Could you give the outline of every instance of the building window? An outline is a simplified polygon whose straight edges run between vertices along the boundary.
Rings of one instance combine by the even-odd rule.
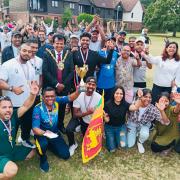
[[[58,0],[52,0],[52,7],[58,7]]]
[[[74,3],[70,3],[70,9],[75,9],[75,4]]]
[[[83,13],[83,6],[81,5],[79,5],[79,13]]]
[[[131,13],[131,18],[133,18],[134,13]]]

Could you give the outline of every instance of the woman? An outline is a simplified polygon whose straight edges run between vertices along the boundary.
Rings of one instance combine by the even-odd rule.
[[[166,43],[162,56],[154,57],[147,55],[143,52],[141,54],[148,62],[156,65],[156,66],[153,83],[152,95],[153,99],[152,102],[153,104],[157,101],[158,97],[161,93],[162,92],[166,92],[170,93],[171,91],[171,84],[174,79],[175,79],[177,70],[180,68],[180,57],[178,53],[178,44],[175,42],[171,42],[167,44]]]
[[[153,152],[160,152],[164,155],[166,155],[169,153],[173,146],[174,146],[176,151],[180,153],[180,142],[179,144],[180,136],[180,132],[178,128],[178,115],[180,115],[180,94],[178,93],[173,94],[173,99],[176,103],[176,106],[170,106],[170,96],[168,93],[164,92],[165,93],[161,93],[159,101],[162,101],[164,104],[165,112],[170,122],[167,126],[165,126],[157,122],[155,132],[155,136],[153,141],[151,145],[151,148]]]
[[[142,91],[141,89],[141,95],[139,95],[140,105],[138,110],[134,112],[130,112],[128,115],[128,120],[127,124],[128,132],[127,136],[128,148],[133,147],[136,141],[136,136],[137,138],[137,143],[138,149],[140,153],[144,153],[145,151],[143,144],[149,137],[149,130],[151,126],[151,122],[154,120],[156,120],[162,123],[163,124],[167,124],[170,122],[169,121],[165,113],[163,108],[164,108],[163,104],[160,102],[156,104],[156,108],[155,106],[151,104],[152,97],[151,90],[147,89],[143,89]]]
[[[137,110],[139,107],[139,101],[138,101],[134,104],[131,105],[125,101],[125,92],[123,88],[124,87],[118,86],[113,90],[111,99],[106,103],[105,102],[104,112],[105,110],[104,116],[105,124],[105,128],[106,142],[107,148],[110,152],[114,152],[115,150],[121,146],[122,147],[126,147],[126,128],[125,124],[126,118],[126,114],[128,110],[133,111]]]

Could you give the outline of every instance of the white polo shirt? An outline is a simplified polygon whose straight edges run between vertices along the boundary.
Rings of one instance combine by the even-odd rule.
[[[9,96],[12,101],[13,107],[18,107],[22,106],[25,100],[26,100],[30,93],[30,87],[29,85],[30,81],[35,80],[35,71],[30,62],[28,62],[25,64],[21,65],[18,60],[19,59],[19,55],[18,57],[12,59],[2,64],[2,66],[0,72],[0,79],[1,79],[7,82],[9,86],[16,86],[14,87],[22,86],[24,87],[22,87],[24,91],[22,94],[18,95],[17,96],[14,92],[8,91],[3,90],[3,95],[5,96]],[[28,73],[28,76],[24,74]],[[24,65],[24,70],[23,68]]]

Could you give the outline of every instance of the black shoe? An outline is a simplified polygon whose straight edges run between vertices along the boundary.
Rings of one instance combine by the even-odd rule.
[[[60,128],[60,131],[64,134],[66,134],[66,130],[64,126]]]

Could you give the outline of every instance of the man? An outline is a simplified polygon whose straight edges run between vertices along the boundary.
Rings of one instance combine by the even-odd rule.
[[[73,84],[74,66],[71,52],[63,47],[65,47],[65,41],[66,43],[64,36],[58,34],[53,36],[53,42],[54,50],[46,50],[43,61],[43,89],[47,87],[52,87],[56,89],[57,95],[61,96],[64,95],[68,95],[68,94],[71,90]],[[61,106],[60,105],[59,113],[60,111],[59,118],[59,127],[62,132],[65,132],[64,124],[63,121],[64,121],[65,109],[66,105],[65,104]]]
[[[130,45],[131,51],[130,57],[134,57],[135,52],[135,48],[136,42],[135,44],[136,40],[136,37],[132,36],[130,37],[129,38],[129,45],[128,43],[129,47]]]
[[[141,57],[141,52],[145,51],[146,50],[148,49],[145,49],[145,45],[144,40],[142,37],[138,38],[136,40],[135,51],[136,49],[135,56],[135,57],[139,58],[141,62],[141,66],[137,67],[134,67],[134,74],[133,72],[134,80],[134,92],[135,92],[140,88],[146,88],[146,68],[152,69],[152,65],[146,61],[147,60]]]
[[[69,48],[71,51],[72,52],[77,51],[79,46],[79,39],[78,35],[74,34],[73,33],[70,37]]]
[[[73,103],[73,110],[74,118],[71,119],[67,127],[67,133],[70,149],[69,147],[69,151],[71,156],[75,153],[74,152],[78,145],[77,144],[74,139],[74,132],[76,128],[80,123],[81,125],[81,131],[83,135],[84,136],[89,124],[93,113],[98,104],[100,99],[101,99],[101,95],[100,94],[96,92],[96,79],[93,77],[88,77],[86,80],[86,84],[87,90],[86,92],[82,92],[79,96]]]
[[[26,42],[30,37],[34,36],[34,30],[33,25],[28,23],[21,31],[21,34],[23,38],[23,42]]]
[[[70,156],[68,147],[60,134],[57,137],[58,130],[59,132],[58,123],[58,106],[61,106],[62,103],[67,103],[71,101],[74,101],[78,96],[79,95],[78,90],[74,93],[68,96],[61,97],[56,97],[55,90],[54,88],[48,87],[43,90],[43,95],[42,97],[43,101],[34,108],[33,117],[33,131],[35,135],[35,139],[37,147],[38,154],[40,155],[40,169],[44,172],[48,172],[49,168],[49,165],[47,160],[46,151],[48,147],[52,152],[60,158],[64,159],[68,159]],[[49,137],[53,134],[55,133],[55,137],[53,138]]]
[[[8,96],[11,98],[14,110],[22,106],[27,97],[29,96],[30,92],[29,82],[35,79],[35,71],[31,64],[28,62],[32,56],[32,52],[31,47],[29,43],[21,44],[20,55],[4,63],[3,64],[0,73],[0,87],[3,91],[3,95]],[[30,136],[30,132],[32,124],[31,122],[32,118],[32,109],[30,109],[20,118],[22,119],[21,124],[21,136],[23,141],[22,142],[23,145],[28,147],[35,148],[35,147],[29,140]]]
[[[10,45],[11,43],[11,32],[9,32],[9,28],[6,26],[3,27],[3,32],[0,32],[0,37],[1,51],[6,47]]]
[[[12,31],[12,36],[11,43],[12,43],[11,45],[6,47],[2,52],[2,63],[3,63],[9,60],[18,56],[19,55],[20,47],[22,43],[22,36],[20,32],[18,31],[14,31],[13,33]]]
[[[54,32],[50,32],[47,37],[48,37],[46,41],[47,44],[53,45],[53,38]]]
[[[45,50],[48,49],[53,49],[53,46],[47,43],[46,42],[46,35],[44,30],[40,30],[38,34],[39,40],[40,41],[39,48],[36,55],[40,58],[42,58],[43,60]]]
[[[122,47],[129,44],[125,42],[126,36],[127,35],[125,31],[120,31],[118,34],[116,41],[117,39],[116,45],[118,46],[116,48],[117,52],[121,53],[121,49],[124,48]]]
[[[105,43],[105,34],[101,27],[100,26],[100,20],[98,16],[94,16],[94,17],[91,23],[87,26],[86,31],[87,32],[91,31],[91,39],[90,43],[89,48],[94,51],[98,51],[102,49],[100,48],[103,48]],[[100,33],[101,39],[102,40],[98,40],[99,36]]]
[[[90,76],[94,76],[95,70],[97,65],[99,65],[103,63],[105,64],[109,64],[111,62],[114,45],[112,48],[111,46],[107,57],[103,57],[98,54],[98,52],[93,51],[89,49],[89,47],[91,36],[89,33],[85,32],[80,36],[80,46],[81,46],[78,50],[78,51],[73,52],[73,57],[74,65],[77,65],[79,67],[83,67],[84,64],[88,65],[88,69],[87,73],[85,77],[85,79]]]
[[[9,97],[5,97],[5,96],[0,97],[0,140],[1,138],[0,145],[0,179],[11,179],[17,174],[18,168],[16,164],[13,162],[23,160],[27,160],[33,157],[35,151],[30,148],[19,145],[16,145],[16,135],[18,127],[18,122],[20,117],[22,117],[25,112],[27,112],[34,102],[36,95],[37,94],[39,89],[36,83],[37,82],[32,82],[30,88],[30,94],[29,98],[25,101],[23,105],[13,112],[13,106],[11,101]],[[9,88],[7,85],[7,89]]]
[[[54,21],[53,19],[50,25],[50,23],[46,24],[45,23],[43,19],[42,18],[42,22],[41,22],[44,27],[45,27],[46,31],[46,35],[47,35],[51,32],[53,31]]]
[[[122,86],[124,88],[125,92],[125,99],[128,103],[132,103],[134,94],[133,89],[134,82],[133,79],[133,68],[134,66],[138,66],[138,68],[141,64],[139,57],[135,59],[136,58],[130,58],[131,49],[127,44],[125,47],[124,45],[121,51],[121,55],[116,64],[116,85],[118,86]]]

